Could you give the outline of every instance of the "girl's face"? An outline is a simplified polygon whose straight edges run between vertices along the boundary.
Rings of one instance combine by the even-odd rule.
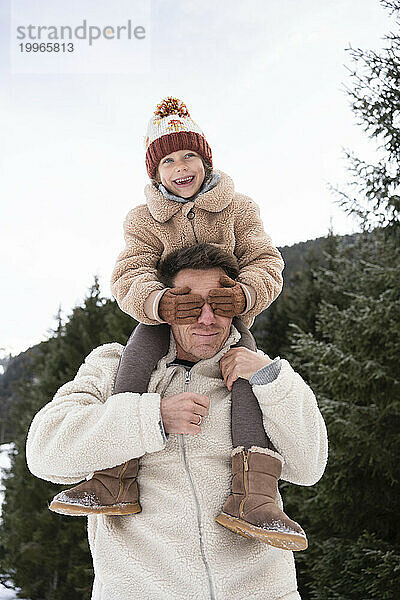
[[[179,150],[164,157],[160,162],[158,166],[158,172],[161,182],[171,193],[184,198],[189,198],[197,193],[203,182],[205,175],[204,165],[199,154],[191,150]]]

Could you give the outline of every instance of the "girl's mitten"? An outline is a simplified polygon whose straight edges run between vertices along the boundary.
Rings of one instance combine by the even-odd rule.
[[[219,281],[223,288],[214,288],[210,290],[207,301],[210,305],[216,315],[227,317],[232,317],[243,313],[246,305],[246,298],[242,287],[235,281],[230,278],[226,275],[222,275]]]
[[[162,320],[170,324],[174,323],[183,324],[187,324],[194,323],[200,315],[202,307],[206,301],[198,294],[190,294],[191,289],[188,285],[183,287],[168,289],[162,296],[158,308],[158,312]]]

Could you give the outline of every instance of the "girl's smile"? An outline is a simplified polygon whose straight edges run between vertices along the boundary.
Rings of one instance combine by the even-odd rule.
[[[193,176],[183,177],[185,178],[180,178],[174,181],[174,183],[178,185],[180,187],[184,187],[188,186],[192,184],[195,178],[194,174]]]

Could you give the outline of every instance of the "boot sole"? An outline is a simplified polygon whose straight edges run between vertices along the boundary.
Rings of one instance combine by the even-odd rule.
[[[73,516],[86,516],[92,514],[119,515],[128,515],[140,513],[142,509],[139,503],[132,503],[109,506],[90,507],[76,504],[77,505],[73,505],[53,500],[49,506],[49,510],[61,514]]]
[[[277,548],[292,551],[300,551],[305,550],[308,546],[307,538],[299,534],[293,534],[271,530],[266,530],[255,526],[242,520],[222,512],[221,514],[216,517],[216,522],[233,532],[247,538],[257,539]]]

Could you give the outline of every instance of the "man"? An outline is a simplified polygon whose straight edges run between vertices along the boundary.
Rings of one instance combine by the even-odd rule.
[[[230,318],[214,314],[208,300],[210,290],[221,287],[220,278],[233,273],[226,271],[227,254],[212,246],[200,257],[203,245],[177,251],[165,259],[162,268],[174,270],[172,282],[175,287],[187,286],[205,300],[196,323],[171,325],[171,341],[168,353],[158,364],[150,381],[148,393],[142,394],[128,392],[112,394],[123,347],[119,344],[107,344],[96,349],[89,355],[73,381],[62,386],[52,401],[41,409],[32,421],[27,440],[27,462],[32,473],[41,478],[60,483],[75,483],[102,469],[111,468],[141,456],[141,469],[138,477],[143,511],[136,515],[88,515],[88,534],[95,574],[92,600],[163,600],[200,599],[299,600],[292,552],[236,535],[221,525],[221,516],[238,518],[256,480],[249,477],[252,466],[243,462],[232,487],[232,498],[241,500],[233,511],[220,508],[230,488],[230,467],[232,448],[230,428],[230,390],[237,377],[250,381],[262,412],[265,426],[284,460],[282,478],[299,485],[314,485],[322,475],[327,461],[327,439],[325,426],[312,391],[285,360],[272,360],[264,354],[243,348],[230,348],[241,338]],[[129,475],[129,485],[136,485],[136,472]],[[276,504],[282,509],[282,502],[275,486]],[[261,504],[266,498],[261,485],[259,492]],[[121,491],[125,476],[121,470]]]

